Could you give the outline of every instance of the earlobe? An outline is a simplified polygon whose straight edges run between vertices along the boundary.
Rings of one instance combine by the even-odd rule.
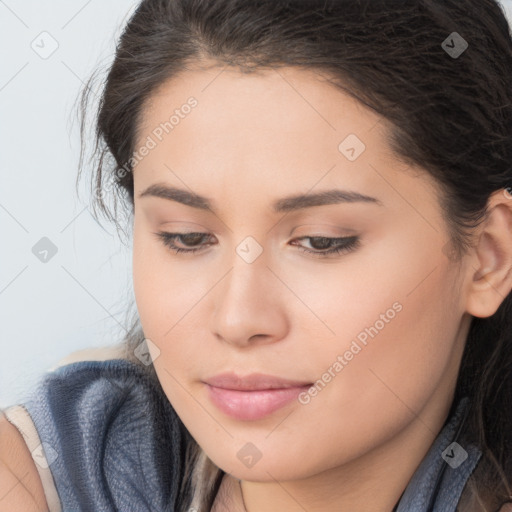
[[[476,317],[486,318],[493,315],[511,291],[512,287],[512,199],[501,191],[494,192],[489,201],[487,218],[478,228],[480,232],[477,243],[473,251],[473,258],[468,267],[468,291],[466,308],[467,312]]]

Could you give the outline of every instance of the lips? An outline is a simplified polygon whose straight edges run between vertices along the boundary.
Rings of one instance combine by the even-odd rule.
[[[233,373],[225,373],[208,379],[204,381],[210,399],[217,408],[225,414],[239,420],[252,421],[257,420],[269,415],[293,401],[302,393],[306,391],[312,384],[304,381],[283,379],[275,376],[260,374],[253,374],[243,377],[238,376]]]
[[[275,376],[258,373],[254,373],[246,376],[238,376],[232,372],[217,375],[207,379],[203,382],[218,388],[236,390],[249,391],[275,389],[281,389],[302,387],[306,385],[310,385],[313,383],[305,381],[284,379]]]

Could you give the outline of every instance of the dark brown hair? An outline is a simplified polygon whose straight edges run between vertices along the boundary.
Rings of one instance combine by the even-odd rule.
[[[133,179],[131,162],[138,128],[146,100],[167,80],[190,67],[207,61],[237,68],[245,73],[284,66],[294,66],[319,72],[343,90],[383,117],[389,124],[389,144],[399,160],[421,167],[436,179],[442,191],[441,207],[451,238],[451,254],[456,262],[472,244],[471,232],[485,217],[490,193],[512,186],[512,37],[503,9],[495,0],[145,0],[140,3],[124,28],[99,101],[95,131],[94,211],[117,221],[117,200],[128,207],[128,216],[133,213]],[[471,510],[491,511],[510,498],[512,477],[512,296],[505,297],[497,312],[489,318],[472,318],[453,402],[466,395],[472,399],[464,440],[477,444],[485,455],[464,491],[465,502],[471,503]],[[190,451],[190,470],[195,472],[184,480],[182,509],[209,510],[222,474],[195,444]],[[469,46],[459,55],[450,54],[441,44],[456,32]],[[133,346],[145,338],[136,317],[126,339]],[[89,105],[92,77],[81,97],[83,133],[87,124],[85,113]],[[113,213],[104,200],[106,188],[114,199]]]

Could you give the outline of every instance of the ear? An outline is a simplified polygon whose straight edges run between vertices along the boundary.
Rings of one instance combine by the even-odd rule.
[[[476,245],[472,250],[468,266],[468,273],[466,311],[476,317],[486,318],[493,315],[512,289],[512,196],[508,189],[500,189],[491,195],[488,202],[488,214],[486,219],[478,228],[479,232]]]

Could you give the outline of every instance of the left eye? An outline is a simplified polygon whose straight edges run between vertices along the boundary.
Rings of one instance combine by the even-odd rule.
[[[358,236],[341,237],[335,238],[316,236],[304,236],[293,240],[297,241],[305,239],[309,240],[310,245],[319,245],[322,247],[318,250],[312,250],[299,245],[299,249],[304,252],[320,257],[327,256],[333,254],[347,253],[353,250],[359,246],[360,241]],[[190,254],[199,251],[205,246],[200,243],[210,235],[203,233],[174,233],[160,232],[155,234],[161,239],[163,243],[175,253],[186,253]],[[175,244],[175,240],[180,240],[186,247],[179,247]]]

